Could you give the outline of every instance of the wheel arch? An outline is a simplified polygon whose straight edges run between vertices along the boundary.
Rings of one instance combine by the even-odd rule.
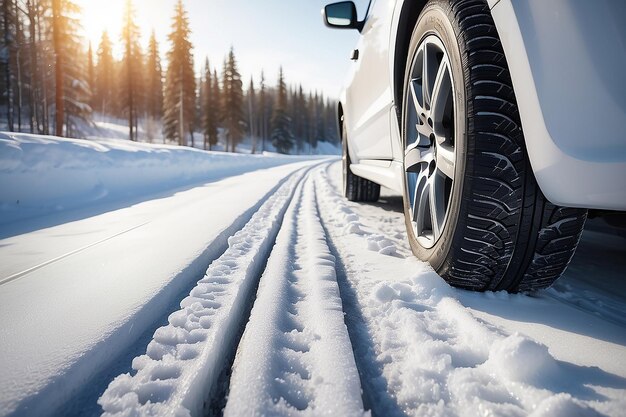
[[[338,101],[337,104],[336,114],[337,118],[337,125],[339,138],[342,138],[342,134],[344,118],[344,114],[343,105],[341,101]]]
[[[415,1],[407,0],[402,2],[397,25],[397,30],[395,36],[393,66],[393,96],[396,107],[396,114],[399,125],[401,121],[401,107],[404,85],[404,78],[408,56],[408,50],[412,34],[420,14],[426,5],[428,0],[419,0]]]

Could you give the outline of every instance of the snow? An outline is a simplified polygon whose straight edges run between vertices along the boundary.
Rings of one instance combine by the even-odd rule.
[[[142,157],[161,152],[166,162],[171,149],[127,143],[107,145],[84,142],[21,136],[16,139],[7,139],[5,134],[4,143],[16,143],[24,158],[11,169],[2,171],[2,196],[16,192],[6,186],[8,176],[19,181],[24,160],[32,161],[38,175],[43,178],[59,178],[63,187],[51,187],[64,196],[58,200],[76,205],[75,211],[61,214],[72,220],[58,223],[57,213],[43,214],[32,191],[31,206],[41,217],[28,218],[33,212],[23,213],[16,207],[5,208],[4,217],[21,218],[21,222],[3,224],[0,229],[4,238],[0,240],[0,313],[3,323],[0,333],[0,414],[48,415],[63,407],[82,389],[99,389],[108,382],[93,382],[93,378],[125,354],[142,335],[160,321],[180,293],[201,276],[209,263],[224,251],[228,238],[243,226],[261,204],[288,175],[311,162],[290,158],[215,155],[197,151],[181,151],[179,169],[184,172],[193,161],[204,162],[205,178],[192,176],[193,186],[167,190],[172,184],[160,182],[152,187],[153,194],[145,195],[145,189],[111,183],[111,187],[134,192],[133,198],[117,202],[113,211],[106,210],[107,204],[95,205],[73,186],[92,171],[86,160],[96,161],[99,150],[112,148],[120,154],[126,152],[139,158],[133,165],[131,155],[119,155],[119,168],[109,171],[132,182],[130,174],[155,173],[148,166],[141,168]],[[62,164],[49,162],[45,154],[59,155],[56,146],[66,147],[77,153],[67,163],[82,166],[71,174]],[[211,169],[214,157],[216,170],[225,170],[226,159],[233,162],[232,174],[254,170],[249,173],[211,182],[211,178],[220,178],[226,174]],[[28,231],[33,224],[48,225],[31,232],[11,235],[15,229]],[[66,177],[48,176],[48,171],[66,170]],[[267,170],[258,167],[286,164],[291,164]],[[24,195],[30,196],[28,183]]]
[[[426,265],[413,259],[405,242],[401,212],[391,213],[372,206],[359,206],[345,202],[337,193],[338,166],[334,165],[319,181],[326,188],[320,203],[320,211],[330,237],[344,263],[347,310],[353,302],[358,310],[351,335],[366,399],[375,415],[545,415],[558,416],[581,415],[623,415],[626,408],[626,344],[624,328],[552,299],[543,292],[537,297],[499,293],[476,294],[451,288]],[[394,250],[395,257],[386,255],[372,242],[380,239],[382,234]]]
[[[245,304],[255,286],[254,278],[262,272],[263,266],[279,227],[280,221],[301,174],[294,176],[265,202],[242,229],[228,239],[229,248],[210,265],[204,276],[181,303],[181,309],[169,315],[169,325],[158,328],[147,348],[146,354],[133,359],[134,375],[124,374],[114,380],[99,400],[106,416],[125,415],[199,415],[209,394],[214,387],[230,351],[234,346]]]
[[[592,222],[566,275],[551,289],[532,294],[474,293],[452,288],[426,264],[414,258],[406,240],[401,198],[385,190],[379,203],[353,204],[340,197],[340,162],[273,155],[230,155],[162,145],[139,144],[113,140],[84,141],[35,136],[1,134],[0,139],[0,361],[0,415],[99,415],[116,416],[221,414],[229,416],[266,415],[481,416],[626,416],[626,285],[626,238]]]
[[[315,205],[315,194],[313,182],[309,177],[300,188],[291,204],[262,278],[252,312],[235,361],[225,416],[278,415],[297,415],[360,416],[364,415],[360,383],[351,345],[344,320],[341,299],[335,273],[335,258],[330,253]]]
[[[230,154],[218,152],[207,152],[179,146],[155,145],[108,139],[88,140],[68,139],[20,134],[0,134],[0,214],[0,236],[19,228],[19,220],[50,214],[96,204],[101,206],[105,203],[141,198],[156,193],[278,165],[293,162],[293,157]]]

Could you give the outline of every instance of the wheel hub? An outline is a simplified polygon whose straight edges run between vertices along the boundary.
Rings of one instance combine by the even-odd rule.
[[[416,238],[421,245],[427,248],[433,247],[441,235],[446,223],[450,198],[454,183],[456,160],[456,150],[454,144],[454,128],[453,77],[447,52],[439,38],[432,35],[422,41],[413,59],[409,76],[409,86],[406,99],[405,120],[405,171],[411,221]]]

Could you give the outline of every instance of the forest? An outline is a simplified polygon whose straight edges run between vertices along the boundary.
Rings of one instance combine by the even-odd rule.
[[[74,0],[1,0],[0,41],[0,130],[82,138],[94,131],[96,118],[116,118],[128,126],[128,140],[157,141],[212,150],[220,142],[223,149],[234,152],[244,139],[250,140],[252,153],[261,152],[270,147],[279,153],[308,153],[321,141],[339,142],[335,112],[336,103],[316,91],[305,91],[299,83],[287,83],[282,67],[275,69],[278,73],[276,85],[267,85],[265,72],[260,67],[256,76],[244,81],[239,71],[234,47],[224,53],[224,62],[216,63],[194,56],[189,19],[183,0],[178,0],[172,13],[167,46],[159,45],[153,29],[149,35],[148,48],[141,47],[142,34],[136,22],[136,10],[132,0],[126,0],[122,20],[123,26],[120,38],[115,40],[104,30],[97,46],[88,42],[82,32],[80,7]],[[117,45],[121,46],[122,54],[118,58],[113,51]]]

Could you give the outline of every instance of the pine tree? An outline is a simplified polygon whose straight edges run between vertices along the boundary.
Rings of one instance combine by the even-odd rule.
[[[206,70],[205,66],[200,72],[200,73],[196,80],[196,84],[197,88],[195,110],[196,110],[195,117],[195,123],[194,130],[197,126],[202,133],[203,139],[203,149],[207,149],[207,138],[204,132],[204,108],[206,89],[205,80]],[[206,59],[205,64],[206,66]]]
[[[326,125],[324,115],[324,98],[323,94],[320,94],[319,98],[316,103],[316,121],[315,119],[316,127],[316,134],[314,139],[313,148],[317,148],[318,143],[325,140]]]
[[[141,48],[139,44],[140,35],[138,26],[135,22],[135,12],[132,0],[126,0],[123,19],[122,42],[124,46],[124,54],[123,59],[124,69],[122,79],[120,93],[122,111],[127,115],[129,124],[129,140],[137,140],[137,134],[136,130],[141,97],[142,61]]]
[[[314,94],[310,92],[309,99],[309,112],[308,110],[309,118],[309,124],[308,139],[309,151],[317,147],[317,139],[318,135],[317,131],[319,126],[318,125],[318,95],[317,90]]]
[[[91,93],[86,78],[85,59],[76,59],[84,56],[79,33],[81,29],[78,17],[82,9],[72,0],[52,0],[52,10],[51,23],[53,46],[55,57],[55,95],[56,127],[55,131],[58,136],[62,136],[64,132],[64,125],[67,125],[67,136],[73,136],[79,133],[80,122],[88,124],[92,124],[91,117],[92,110],[88,103]]]
[[[235,152],[237,144],[240,142],[244,135],[245,117],[243,109],[243,90],[241,77],[238,71],[233,48],[231,48],[228,57],[224,62],[222,82],[223,86],[222,91],[222,107],[223,115],[222,119],[226,133],[227,142],[231,152]]]
[[[251,76],[247,94],[247,98],[249,129],[249,135],[252,139],[252,147],[251,152],[252,154],[256,153],[257,143],[257,136],[255,119],[257,110],[256,95],[253,79]]]
[[[150,37],[148,49],[148,53],[146,67],[147,84],[146,101],[147,114],[151,118],[157,120],[161,119],[163,112],[163,80],[162,67],[159,53],[159,49],[154,30],[153,30]]]
[[[63,47],[63,36],[64,26],[62,18],[62,0],[52,0],[52,11],[53,15],[52,20],[53,40],[56,59],[55,66],[55,87],[56,89],[55,94],[56,116],[55,120],[56,126],[55,132],[57,136],[62,136],[65,116],[64,111],[64,83],[65,51]]]
[[[219,128],[222,127],[222,91],[220,87],[220,82],[218,74],[217,69],[214,69],[213,72],[212,104],[214,111],[215,123],[216,127],[216,131],[213,139],[209,138],[210,142],[210,146],[218,145],[219,133]]]
[[[4,60],[3,64],[4,68],[4,88],[2,89],[6,91],[7,103],[7,119],[9,131],[14,131],[14,99],[13,82],[12,65],[14,45],[13,47],[14,40],[13,25],[15,19],[14,12],[13,1],[6,0],[2,0],[3,23],[2,28],[3,32]]]
[[[89,104],[93,110],[95,101],[94,102],[95,82],[95,69],[93,55],[92,43],[89,41],[88,54],[88,59],[87,80],[91,93]]]
[[[295,139],[297,152],[300,153],[304,150],[305,136],[305,131],[306,105],[302,86],[300,85],[292,90],[291,95],[291,106],[292,128]]]
[[[267,132],[269,123],[267,121],[267,95],[265,83],[265,78],[264,73],[265,72],[261,71],[260,79],[259,94],[258,126],[259,126],[258,131],[261,137],[262,143],[261,148],[261,152],[265,152],[265,143],[268,136]]]
[[[296,99],[296,115],[297,121],[296,126],[295,133],[297,140],[298,152],[301,153],[304,149],[304,145],[306,141],[306,134],[308,127],[306,98],[301,84],[299,86]]]
[[[26,68],[26,54],[20,53],[25,44],[25,35],[23,31],[23,25],[20,16],[20,8],[17,1],[13,2],[14,10],[14,22],[16,57],[15,62],[16,68],[15,72],[16,76],[17,107],[16,105],[17,115],[17,128],[18,132],[22,132],[22,120],[23,100],[25,87],[24,76],[24,71]]]
[[[182,0],[178,0],[175,9],[175,14],[172,25],[172,31],[169,37],[172,46],[168,54],[168,67],[165,86],[164,107],[164,133],[167,138],[175,140],[181,145],[185,145],[184,134],[187,130],[193,138],[193,128],[195,108],[195,77],[193,65],[192,45],[190,41],[190,30],[188,17],[183,5]]]
[[[293,136],[291,130],[291,120],[287,113],[287,88],[285,84],[282,66],[279,72],[277,91],[277,99],[272,118],[272,136],[271,134],[272,143],[278,152],[283,153],[288,153],[293,146]]]
[[[115,65],[112,53],[112,45],[108,33],[104,31],[97,51],[98,61],[96,66],[95,85],[95,108],[105,114],[115,114],[114,108],[113,91],[117,91],[114,80],[118,77],[114,77],[115,71]]]
[[[213,77],[208,59],[205,62],[204,98],[203,109],[203,123],[205,142],[205,149],[212,149],[213,146],[217,144],[218,136],[218,130],[217,126],[219,114],[219,104],[218,97],[219,91],[217,90],[218,86],[217,73]]]
[[[37,29],[37,43],[41,61],[40,82],[42,98],[42,133],[47,135],[51,133],[51,111],[54,98],[53,92],[55,88],[54,82],[56,77],[54,70],[55,57],[53,44],[51,38],[51,26],[49,16],[51,12],[51,1],[44,2],[37,2],[35,17]]]
[[[36,23],[37,13],[32,0],[27,0],[26,4],[29,30],[29,41],[28,45],[29,59],[29,89],[30,95],[29,99],[30,103],[30,117],[31,133],[40,132],[40,124],[39,75],[40,69],[38,64],[39,58],[38,59],[37,28]]]

